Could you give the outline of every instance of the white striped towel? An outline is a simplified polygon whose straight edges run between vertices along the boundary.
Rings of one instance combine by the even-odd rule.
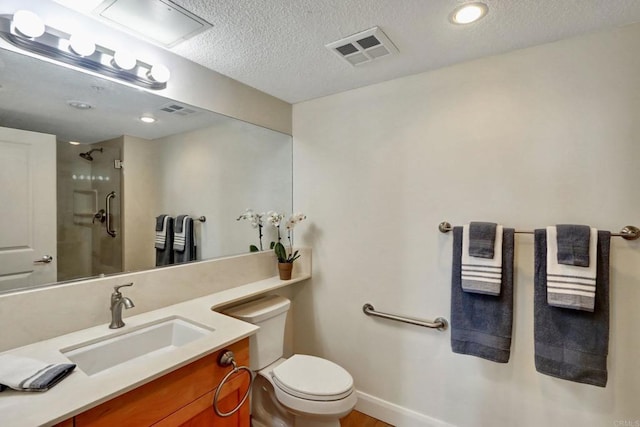
[[[552,306],[589,311],[594,311],[597,270],[597,247],[598,231],[591,227],[589,247],[590,262],[588,267],[559,264],[557,258],[557,230],[555,226],[547,226],[546,230],[547,236],[547,303]]]
[[[463,229],[461,271],[461,279],[462,289],[466,292],[477,293],[491,295],[500,295],[502,276],[502,252],[503,226],[499,225],[496,228],[496,238],[494,248],[494,256],[492,259],[469,256],[469,225],[464,225]]]
[[[162,222],[162,227],[159,231],[156,225],[155,240],[155,248],[161,250],[165,249],[167,234],[167,224],[169,217],[168,215],[163,215]]]
[[[0,355],[0,384],[15,390],[22,391],[36,391],[40,392],[48,390],[72,372],[76,366],[75,364],[62,363],[52,364],[29,358],[8,354]]]
[[[174,236],[173,249],[174,251],[183,252],[185,249],[185,245],[187,233],[187,223],[189,219],[189,215],[179,215],[176,219],[174,227]]]

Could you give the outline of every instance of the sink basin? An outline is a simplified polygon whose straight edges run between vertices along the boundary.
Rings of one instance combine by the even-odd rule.
[[[196,340],[212,334],[213,330],[176,317],[144,325],[120,335],[96,341],[91,341],[72,347],[60,350],[62,353],[88,375],[94,375],[105,370],[140,357],[148,358],[158,354],[169,352]]]

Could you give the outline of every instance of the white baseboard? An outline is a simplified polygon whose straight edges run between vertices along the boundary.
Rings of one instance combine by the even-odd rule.
[[[408,409],[360,391],[355,391],[358,397],[358,401],[355,409],[358,411],[380,420],[398,427],[455,427],[455,426],[417,412]]]

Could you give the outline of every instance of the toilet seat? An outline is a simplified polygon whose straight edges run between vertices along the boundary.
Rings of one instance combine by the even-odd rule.
[[[274,384],[282,391],[296,398],[321,402],[341,400],[353,393],[353,378],[345,369],[334,363],[325,359],[307,355],[294,355],[271,370]]]

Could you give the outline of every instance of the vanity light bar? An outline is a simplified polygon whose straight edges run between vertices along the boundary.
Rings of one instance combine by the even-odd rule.
[[[44,31],[40,36],[32,37],[18,30],[13,23],[15,15],[0,15],[0,37],[18,48],[62,62],[96,72],[106,76],[125,81],[144,88],[155,90],[165,89],[170,76],[170,72],[167,67],[161,64],[150,65],[124,53],[117,52],[89,41],[85,42],[83,47],[79,48],[77,44],[71,45],[72,36],[56,29],[46,26]]]

